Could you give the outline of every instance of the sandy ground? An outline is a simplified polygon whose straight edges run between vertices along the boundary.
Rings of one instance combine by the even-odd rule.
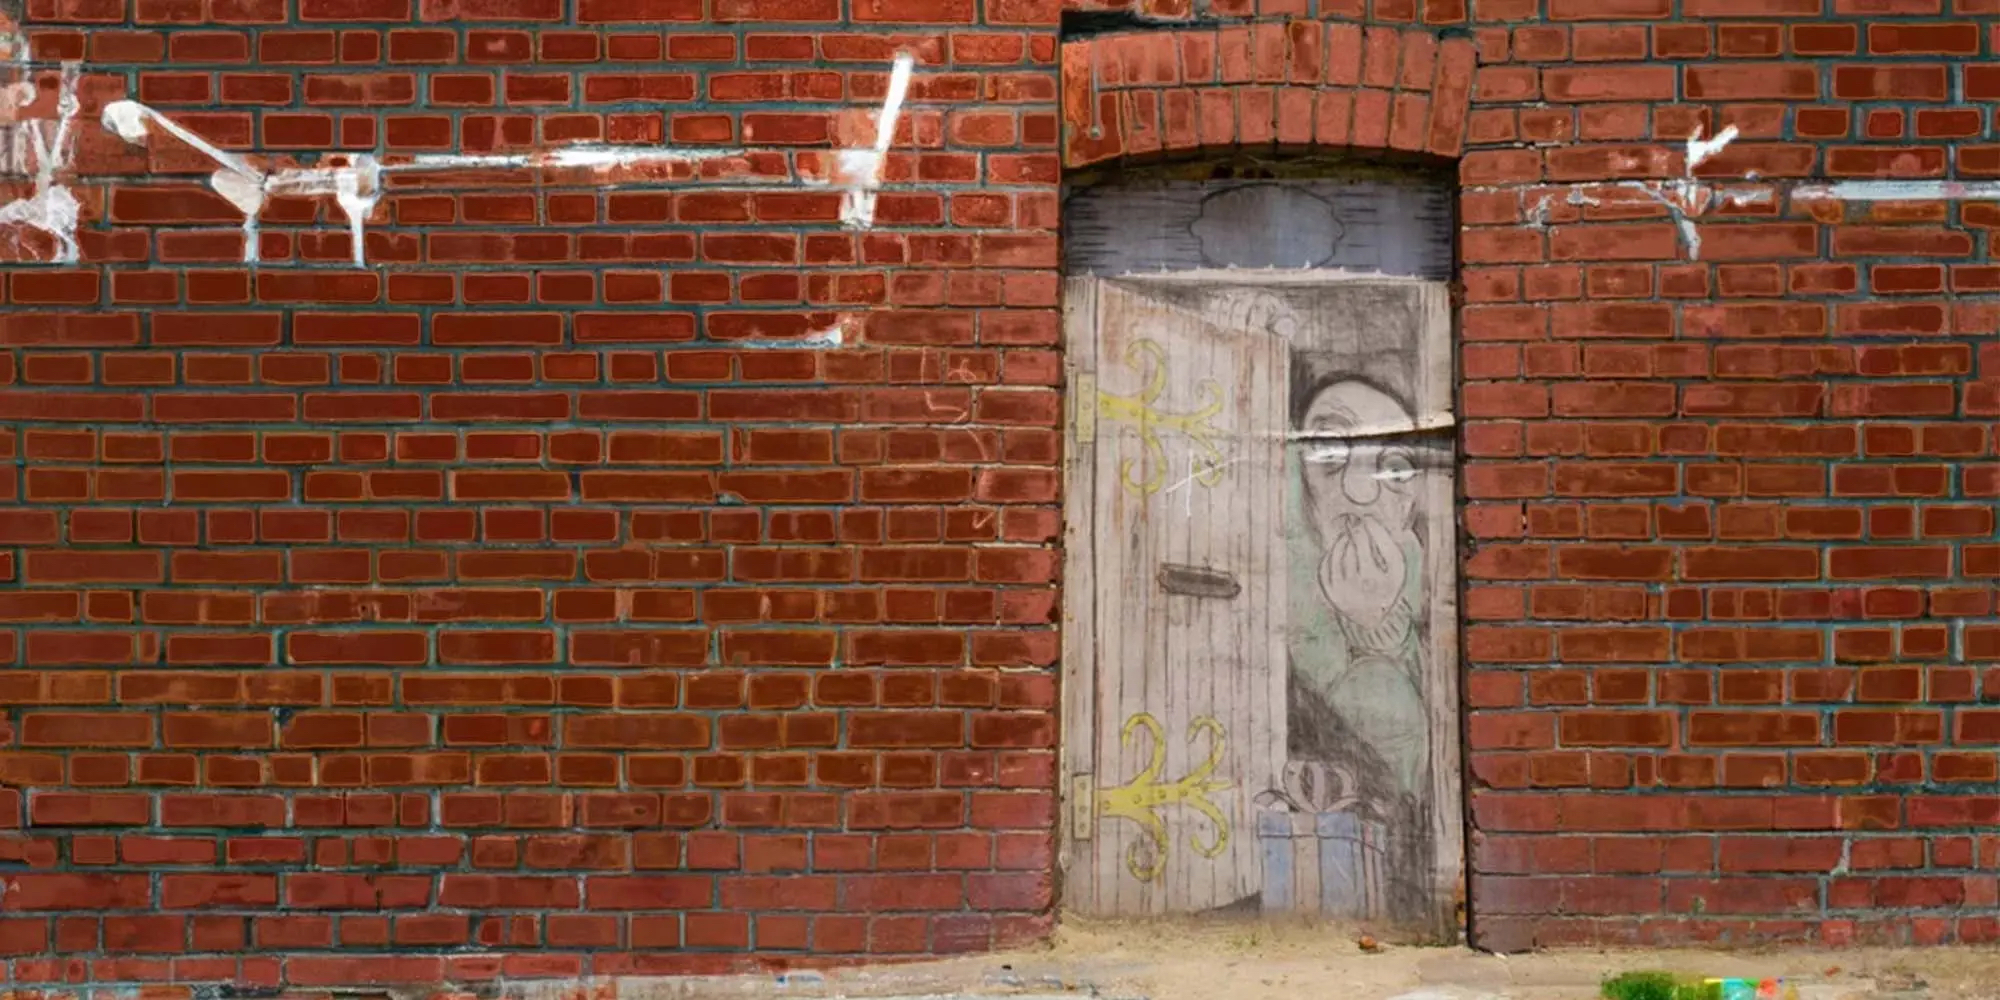
[[[821,984],[794,983],[782,992],[799,997],[922,997],[926,1000],[983,1000],[1013,994],[1021,1000],[1054,1000],[1053,993],[1092,993],[1109,1000],[1591,1000],[1607,974],[1630,970],[1663,970],[1698,976],[1784,977],[1807,1000],[2000,1000],[2000,950],[1935,949],[1816,951],[1562,951],[1503,957],[1456,948],[1385,946],[1366,952],[1355,929],[1336,925],[1158,922],[1102,923],[1069,919],[1049,947],[975,958],[884,966],[830,973]]]
[[[1051,966],[1110,995],[1166,1000],[1262,1000],[1334,997],[1361,1000],[1475,998],[1587,999],[1599,996],[1599,984],[1609,973],[1645,969],[1699,976],[1782,977],[1800,989],[1800,1000],[1968,1000],[2000,997],[2000,950],[1958,948],[1822,951],[1559,951],[1503,957],[1454,948],[1381,946],[1364,952],[1356,929],[1334,925],[1142,923],[1096,923],[1071,920],[1064,923],[1051,949],[1000,957],[999,962],[1038,972]]]
[[[1387,945],[1363,948],[1359,931],[1341,925],[1167,921],[1097,922],[1068,918],[1048,947],[941,961],[894,963],[772,976],[626,977],[579,991],[576,984],[549,980],[508,994],[521,1000],[1594,1000],[1605,977],[1622,971],[1661,970],[1697,977],[1784,978],[1800,1000],[2000,1000],[2000,948],[1971,948],[1731,951],[1656,950],[1560,951],[1501,957],[1458,948]]]

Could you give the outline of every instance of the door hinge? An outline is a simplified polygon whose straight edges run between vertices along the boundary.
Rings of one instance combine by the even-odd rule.
[[[1079,443],[1090,443],[1094,441],[1097,412],[1097,385],[1094,373],[1080,371],[1075,374],[1070,401],[1072,425],[1075,429],[1075,440]]]
[[[1071,815],[1071,837],[1076,840],[1090,840],[1094,834],[1095,796],[1093,775],[1074,775],[1072,782],[1070,807]]]

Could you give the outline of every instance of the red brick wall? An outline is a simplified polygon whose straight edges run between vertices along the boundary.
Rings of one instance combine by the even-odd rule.
[[[1087,38],[1064,47],[1066,158],[1072,165],[1249,143],[1456,154],[1443,108],[1453,45],[1476,47],[1478,68],[1459,161],[1463,306],[1460,312],[1472,934],[1484,946],[1777,940],[1984,941],[2000,935],[2000,808],[1994,797],[2000,673],[1992,578],[2000,574],[1996,440],[2000,269],[1985,260],[2000,218],[1992,197],[1874,204],[1810,199],[1804,185],[1830,180],[2000,177],[1995,0],[1326,0],[1214,0],[1200,13],[1181,0],[1144,0],[1116,8],[1168,22]],[[1689,174],[1685,139],[1729,126],[1739,138]]]
[[[667,0],[29,0],[26,18],[51,118],[58,59],[86,62],[75,190],[85,206],[81,265],[9,265],[0,314],[0,821],[0,980],[16,986],[215,981],[262,986],[684,972],[845,956],[980,950],[1045,935],[1052,883],[1057,417],[1055,9],[1016,0],[865,3]],[[851,111],[879,106],[898,46],[921,61],[873,231],[841,228],[837,189],[696,182],[601,189],[586,175],[423,178],[392,186],[368,227],[368,268],[352,268],[345,220],[329,198],[275,198],[264,213],[261,267],[241,264],[240,216],[200,181],[215,166],[163,134],[131,147],[97,126],[102,103],[129,94],[234,150],[488,153],[598,140],[755,149],[735,173],[816,172]],[[839,349],[743,347],[839,326]],[[10,226],[0,244],[29,260],[53,251],[42,235]]]
[[[304,985],[721,969],[753,950],[772,961],[992,947],[1045,931],[1052,870],[1057,437],[1057,11],[1029,0],[282,0],[27,0],[35,56],[86,60],[81,265],[10,264],[0,325],[0,490],[0,685],[1,947],[16,985],[205,981]],[[1995,175],[1992,0],[1374,0],[1215,2],[1198,13],[1150,0],[1157,30],[1215,39],[1212,76],[1180,49],[1122,77],[1076,42],[1063,109],[1072,164],[1238,143],[1385,148],[1458,158],[1463,183],[1465,531],[1474,939],[1494,947],[1582,940],[1983,939],[1996,934],[1995,724],[1981,661],[2000,658],[1989,583],[1997,568],[1989,369],[1992,202],[1806,203],[1792,197],[1808,179]],[[897,46],[920,55],[915,101],[873,232],[841,230],[833,191],[601,190],[584,181],[390,192],[374,217],[363,271],[327,198],[273,201],[256,270],[241,265],[235,215],[198,182],[210,166],[170,139],[130,148],[94,126],[104,100],[135,95],[232,149],[424,152],[539,148],[592,139],[773,148],[754,170],[817,165],[853,107],[877,105]],[[1741,137],[1694,176],[1769,194],[1747,204],[1706,204],[1685,170],[1684,138],[1729,124]],[[841,325],[838,350],[733,347]],[[1129,119],[1102,110],[1111,90],[1155,95]],[[1334,42],[1363,32],[1354,80]],[[1699,257],[1660,199],[1674,200],[1701,242]]]

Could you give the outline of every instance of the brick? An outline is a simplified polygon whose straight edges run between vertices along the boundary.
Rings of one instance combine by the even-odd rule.
[[[1623,67],[1608,66],[1549,69],[1542,74],[1543,92],[1549,100],[1564,102],[1623,101],[1663,101],[1673,99],[1677,77],[1671,67],[1642,65]]]
[[[1774,99],[1812,99],[1819,96],[1819,75],[1810,68],[1777,63],[1769,64],[1744,64],[1688,67],[1683,73],[1687,97],[1695,99],[1726,97],[1733,100]]]

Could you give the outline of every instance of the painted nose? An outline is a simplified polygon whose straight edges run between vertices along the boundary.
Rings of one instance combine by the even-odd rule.
[[[1357,454],[1342,468],[1341,477],[1343,493],[1352,502],[1358,505],[1372,504],[1379,494],[1380,483],[1373,477],[1378,464],[1371,457],[1364,459],[1363,455]]]

